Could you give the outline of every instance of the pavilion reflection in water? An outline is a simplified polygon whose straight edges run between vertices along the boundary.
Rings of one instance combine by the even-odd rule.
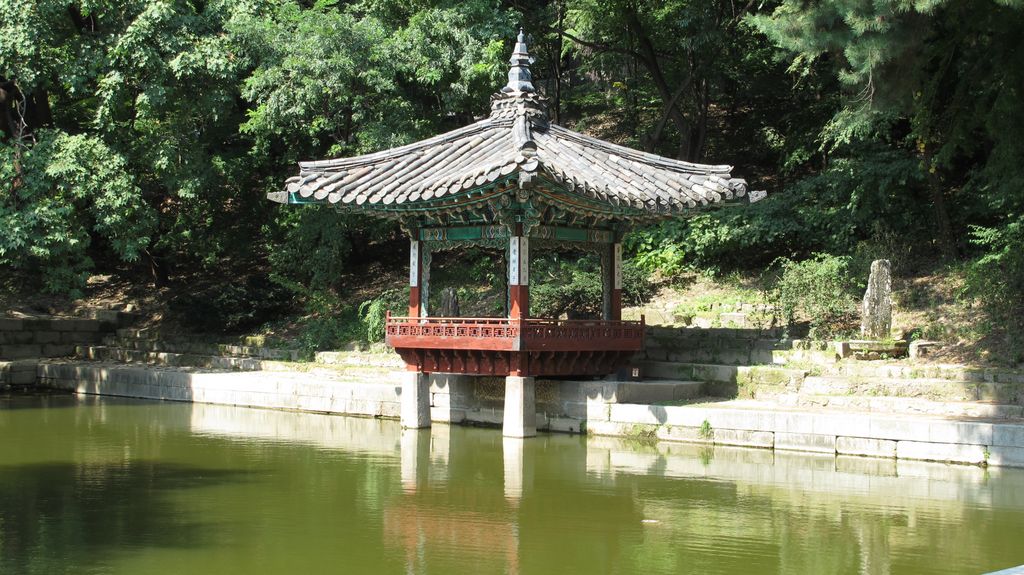
[[[670,567],[698,573],[704,560],[710,572],[733,560],[739,572],[751,554],[777,554],[779,572],[840,572],[854,563],[867,573],[897,572],[891,561],[918,553],[923,545],[937,544],[937,549],[975,548],[998,527],[984,524],[985,509],[1024,510],[1024,475],[1005,470],[910,461],[667,443],[644,445],[626,439],[553,435],[525,442],[463,427],[440,425],[430,430],[405,430],[387,421],[195,404],[190,406],[192,432],[249,441],[256,437],[275,444],[302,444],[367,459],[394,471],[391,488],[379,490],[382,538],[399,549],[411,572],[424,572],[424,562],[447,556],[452,562],[477,557],[503,572],[536,572],[544,566],[533,564],[536,548],[557,544],[566,558],[598,569],[632,564],[639,549]],[[582,547],[550,540],[551,534],[584,529],[602,542]],[[709,533],[719,534],[715,554],[691,546],[707,545]],[[837,544],[847,550],[842,554],[818,554],[813,549]],[[950,523],[976,525],[970,530],[947,529]]]

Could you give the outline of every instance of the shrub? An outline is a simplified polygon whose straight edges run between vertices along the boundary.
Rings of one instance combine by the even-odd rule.
[[[362,339],[364,332],[354,307],[347,307],[326,309],[322,313],[305,318],[302,324],[301,334],[298,339],[300,347],[307,358],[312,358],[315,352],[340,349],[346,343]]]
[[[386,311],[404,310],[407,308],[409,295],[408,290],[392,289],[383,292],[378,297],[365,301],[359,306],[358,315],[360,321],[365,330],[366,340],[370,342],[382,342],[385,338]],[[405,315],[400,311],[398,315]]]
[[[850,261],[848,257],[841,257],[824,254],[816,254],[809,259],[797,262],[782,257],[773,264],[778,266],[779,276],[769,291],[769,299],[775,307],[779,318],[790,329],[800,316],[807,319],[810,325],[810,337],[820,339],[835,337],[848,328],[854,318],[854,307],[851,291],[853,284],[849,269]]]
[[[170,310],[180,318],[183,325],[189,329],[205,333],[239,333],[256,327],[288,311],[292,305],[291,294],[279,284],[261,275],[252,275],[237,279],[232,283],[218,283],[196,288],[191,291],[177,295],[169,303]]]
[[[651,299],[656,294],[656,286],[651,282],[649,274],[639,266],[630,261],[626,261],[623,265],[623,278],[622,289],[623,305],[641,305]]]
[[[577,318],[601,318],[603,297],[600,272],[590,269],[582,269],[571,264],[558,264],[556,273],[552,273],[548,281],[531,285],[531,314],[540,317],[559,317],[564,314]]]
[[[531,314],[541,317],[559,317],[566,314],[581,318],[598,318],[602,316],[603,298],[603,289],[600,263],[594,258],[583,257],[576,260],[535,260],[533,274],[535,278],[544,278],[531,284]],[[628,261],[623,264],[622,295],[624,305],[638,305],[654,296],[655,287],[650,281],[646,271]]]
[[[1024,216],[1001,228],[988,228],[974,227],[972,231],[972,243],[985,248],[988,252],[967,265],[966,284],[966,294],[980,302],[988,314],[991,324],[983,327],[989,332],[994,328],[1005,333],[1013,343],[1024,338]]]

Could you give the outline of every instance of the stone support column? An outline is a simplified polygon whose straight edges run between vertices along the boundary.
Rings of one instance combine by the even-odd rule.
[[[431,420],[435,422],[454,423],[462,423],[466,418],[466,412],[472,400],[473,392],[473,376],[449,373],[434,373],[429,376],[431,399]]]
[[[418,371],[408,371],[402,374],[400,417],[402,427],[406,429],[412,429],[429,428],[431,424],[430,409],[429,375]]]
[[[536,436],[535,378],[510,375],[505,378],[505,399],[503,419],[503,433],[504,437],[523,438]]]

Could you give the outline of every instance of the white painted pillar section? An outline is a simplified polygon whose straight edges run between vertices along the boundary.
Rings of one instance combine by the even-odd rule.
[[[516,236],[509,237],[508,277],[508,282],[510,286],[515,285],[519,285],[520,271],[520,250],[521,246],[520,237]]]
[[[420,249],[421,245],[419,240],[411,239],[410,244],[409,287],[410,291],[410,296],[408,310],[408,316],[413,317],[419,317],[421,308],[420,297],[421,254]]]
[[[425,487],[430,459],[431,432],[427,430],[411,429],[403,429],[400,438],[400,478],[403,491],[413,493]]]
[[[521,236],[512,236],[509,241],[508,262],[509,310],[509,316],[513,318],[524,318],[529,316],[529,297],[528,293],[529,275],[529,238]]]
[[[421,372],[407,371],[402,374],[400,417],[402,427],[406,429],[414,429],[429,428],[431,424],[430,418],[429,383],[429,375]]]
[[[419,287],[420,250],[421,241],[416,240],[410,240],[410,261],[409,270],[410,274],[409,279],[409,283],[410,287]]]
[[[503,433],[505,437],[519,438],[536,437],[535,377],[507,376],[505,380],[505,398],[503,420]]]

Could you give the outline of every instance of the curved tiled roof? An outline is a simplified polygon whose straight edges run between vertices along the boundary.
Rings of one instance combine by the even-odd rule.
[[[447,209],[480,188],[500,183],[509,186],[527,187],[532,180],[540,188],[575,197],[589,205],[605,205],[635,217],[667,215],[746,196],[746,181],[731,176],[731,166],[695,164],[671,159],[605,142],[549,123],[544,98],[534,90],[528,66],[530,61],[521,32],[512,58],[508,84],[492,98],[491,116],[471,125],[412,144],[358,157],[300,163],[300,175],[287,179],[285,191],[268,195],[272,199],[286,203],[313,201],[374,211],[398,211],[443,205]]]

